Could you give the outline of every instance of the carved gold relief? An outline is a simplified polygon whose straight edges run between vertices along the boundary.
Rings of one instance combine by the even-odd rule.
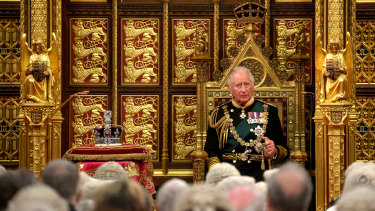
[[[198,39],[197,33],[201,35],[198,37],[209,37],[209,32],[210,24],[209,20],[204,19],[200,20],[187,20],[176,19],[172,20],[173,24],[173,67],[174,71],[173,78],[173,84],[179,84],[196,83],[196,73],[195,66],[191,59],[194,54]],[[204,42],[204,47],[203,45],[204,52],[200,53],[209,53],[210,46],[210,42]]]
[[[125,128],[124,134],[126,143],[140,144],[141,145],[150,147],[155,153],[153,158],[154,160],[158,158],[158,130],[159,126],[158,117],[158,103],[159,99],[157,95],[151,96],[140,96],[122,95],[122,124]]]
[[[72,122],[70,128],[71,146],[74,147],[84,144],[91,144],[95,143],[95,140],[91,130],[95,125],[99,125],[104,123],[103,118],[104,112],[107,108],[107,102],[108,104],[107,96],[81,96],[79,95],[72,98],[70,112],[70,122]]]
[[[183,160],[190,159],[188,156],[192,151],[196,149],[197,140],[196,133],[196,126],[197,122],[196,111],[197,102],[195,96],[175,95],[173,98],[173,160]]]
[[[159,48],[158,36],[159,28],[159,19],[123,19],[122,22],[122,62],[123,69],[122,73],[123,83],[128,84],[159,84],[159,60],[158,56]]]
[[[108,20],[99,18],[95,19],[79,19],[73,18],[71,21],[71,39],[72,43],[71,52],[71,83],[80,84],[107,84],[108,62],[108,42],[107,38],[108,34]]]
[[[311,43],[312,19],[275,19],[275,34],[276,54],[278,59],[280,63],[279,67],[281,71],[286,71],[288,75],[287,80],[293,80],[294,74],[294,70],[296,69],[295,64],[289,57],[294,54],[298,45],[298,41],[301,41],[301,37],[304,36],[305,52],[300,52],[310,57],[310,62],[306,62],[304,69],[305,77],[306,84],[311,85],[312,81],[311,74]]]
[[[16,19],[0,19],[0,84],[12,84],[20,82],[20,70],[19,66],[20,56],[20,45],[19,41],[20,33],[20,20]]]
[[[355,160],[362,160],[375,161],[375,97],[356,97],[356,108],[359,115],[359,118],[355,126],[356,132],[355,155]]]
[[[19,158],[19,142],[20,128],[19,123],[17,118],[19,111],[19,97],[0,97],[0,161],[17,161]]]
[[[31,13],[30,22],[30,27],[32,41],[33,40],[41,39],[42,43],[46,46],[47,46],[47,37],[48,23],[47,19],[48,9],[48,5],[49,5],[47,0],[31,0],[29,2],[31,9],[29,9],[30,13]]]
[[[344,7],[346,6],[343,0],[328,0],[328,14],[329,18],[327,18],[328,22],[328,31],[327,29],[328,35],[328,42],[331,43],[338,43],[343,44],[344,38],[344,24],[345,20],[344,11]]]
[[[356,49],[355,47],[356,56],[354,66],[356,73],[356,84],[375,84],[375,54],[373,50],[375,46],[375,40],[373,39],[375,27],[375,20],[357,20],[356,29],[357,33],[355,37],[356,43]]]

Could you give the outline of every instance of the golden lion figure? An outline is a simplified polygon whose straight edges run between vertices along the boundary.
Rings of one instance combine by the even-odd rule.
[[[21,67],[22,75],[23,91],[21,94],[21,100],[34,102],[41,103],[55,103],[55,99],[56,91],[57,87],[55,81],[58,76],[58,59],[56,43],[56,37],[53,32],[52,37],[51,47],[48,49],[46,49],[44,44],[39,40],[34,40],[32,44],[32,48],[31,49],[26,41],[26,34],[21,35]]]

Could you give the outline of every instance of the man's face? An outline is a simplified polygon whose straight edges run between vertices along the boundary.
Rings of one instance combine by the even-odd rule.
[[[241,104],[243,105],[247,103],[252,97],[252,93],[254,89],[251,84],[249,73],[245,71],[238,71],[232,75],[232,83],[228,88],[231,93],[236,101]]]

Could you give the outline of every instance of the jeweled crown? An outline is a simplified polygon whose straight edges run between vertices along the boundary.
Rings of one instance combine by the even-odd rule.
[[[105,124],[94,126],[93,131],[93,133],[95,137],[95,144],[96,146],[100,146],[111,145],[111,146],[116,145],[120,145],[122,144],[121,140],[122,134],[124,127],[120,125],[111,124],[112,112],[113,111],[106,111],[105,110],[104,115],[105,121],[104,119]]]

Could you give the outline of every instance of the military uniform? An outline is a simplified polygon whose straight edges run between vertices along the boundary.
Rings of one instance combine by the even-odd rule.
[[[215,164],[221,162],[229,162],[236,166],[242,175],[252,176],[258,181],[263,180],[262,176],[264,169],[268,169],[268,159],[262,155],[262,150],[264,153],[264,141],[261,137],[267,137],[274,142],[277,150],[277,155],[271,160],[276,161],[281,161],[289,154],[276,108],[266,103],[252,99],[243,107],[233,100],[232,101],[217,107],[210,112],[209,121],[209,126],[207,132],[207,137],[204,149],[208,154],[207,164],[209,168]]]

